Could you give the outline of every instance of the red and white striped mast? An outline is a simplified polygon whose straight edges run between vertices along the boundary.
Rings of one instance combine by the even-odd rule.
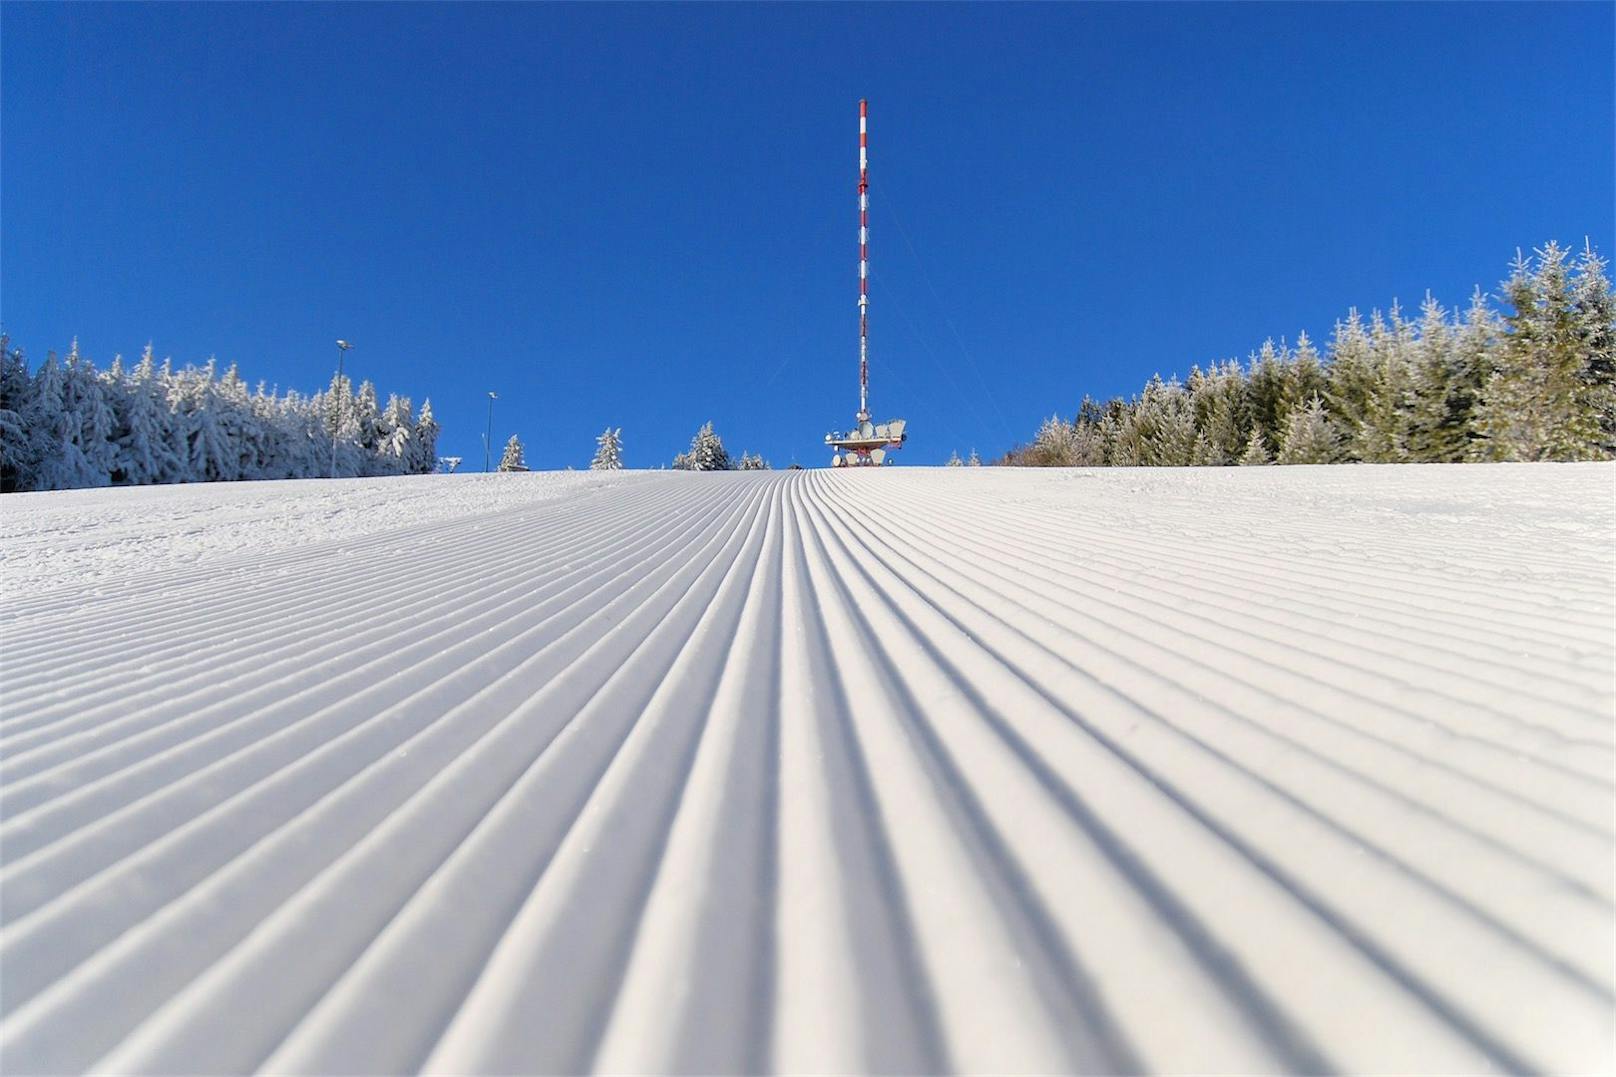
[[[879,466],[885,462],[890,450],[901,447],[907,438],[905,420],[900,419],[872,425],[868,405],[868,196],[868,103],[862,98],[859,103],[859,177],[858,190],[859,212],[859,335],[860,401],[854,428],[844,433],[826,434],[825,443],[837,451],[832,456],[832,466]]]
[[[856,420],[862,424],[870,419],[867,404],[868,372],[868,165],[867,99],[861,99],[859,103],[859,174],[858,191],[859,213],[859,300],[860,405]]]

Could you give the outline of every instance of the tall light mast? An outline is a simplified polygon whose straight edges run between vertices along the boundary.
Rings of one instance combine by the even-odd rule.
[[[859,170],[858,193],[859,217],[859,402],[855,428],[847,432],[826,434],[825,442],[838,451],[833,456],[833,466],[870,466],[884,463],[888,450],[900,447],[906,439],[905,419],[872,425],[868,405],[868,206],[869,194],[868,171],[868,102],[862,98],[859,102]]]

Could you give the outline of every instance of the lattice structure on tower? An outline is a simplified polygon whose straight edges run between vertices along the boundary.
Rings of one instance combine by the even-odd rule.
[[[871,422],[868,406],[869,355],[868,342],[869,276],[868,267],[868,106],[866,100],[859,100],[859,172],[858,193],[859,215],[859,405],[854,428],[845,432],[833,432],[826,435],[825,443],[833,448],[832,466],[878,466],[886,462],[889,452],[900,447],[907,438],[906,420],[898,419],[876,424]]]

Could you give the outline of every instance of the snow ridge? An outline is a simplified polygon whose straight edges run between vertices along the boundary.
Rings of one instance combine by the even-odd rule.
[[[981,470],[615,474],[453,518],[422,504],[383,532],[289,530],[256,549],[225,543],[188,566],[20,589],[50,576],[27,552],[116,518],[121,490],[20,504],[5,526],[36,529],[38,544],[7,549],[0,671],[0,1067],[9,1072],[1054,1071],[1591,1070],[1611,1063],[1616,569],[1611,465],[1138,471]],[[197,502],[196,527],[235,500],[294,504],[316,484],[241,484]],[[557,477],[512,474],[478,490],[534,490]]]

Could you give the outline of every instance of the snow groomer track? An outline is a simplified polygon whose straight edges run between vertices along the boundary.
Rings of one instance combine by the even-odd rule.
[[[0,504],[5,591],[0,623],[0,1070],[28,1072],[726,1071],[1603,1071],[1612,1063],[1614,466],[1522,466],[1014,472],[995,469],[473,476],[7,496]]]

